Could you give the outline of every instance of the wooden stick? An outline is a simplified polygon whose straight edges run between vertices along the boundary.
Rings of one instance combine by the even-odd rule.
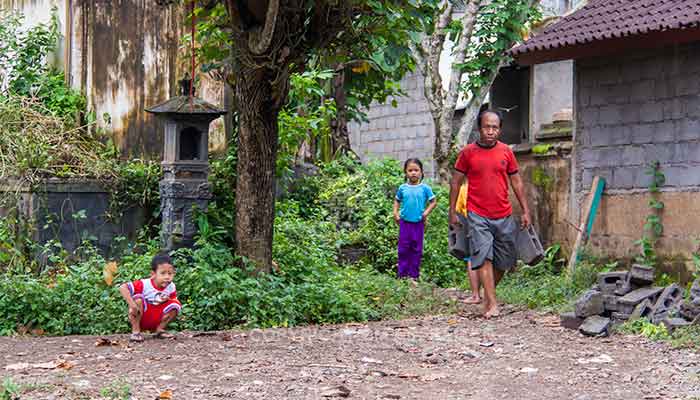
[[[576,239],[569,262],[568,268],[569,272],[574,273],[581,246],[584,245],[587,240],[592,229],[593,223],[600,199],[605,182],[605,180],[596,175],[593,179],[590,192],[584,210],[584,214],[581,219]]]

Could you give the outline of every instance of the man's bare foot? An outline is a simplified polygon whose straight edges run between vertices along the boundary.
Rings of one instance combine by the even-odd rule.
[[[135,332],[130,335],[129,340],[132,342],[139,342],[139,343],[144,341],[144,339],[143,335],[139,332]]]
[[[497,317],[500,315],[497,305],[494,306],[489,308],[483,313],[484,318],[488,319],[492,318]]]
[[[475,295],[473,295],[468,298],[461,301],[465,304],[478,304],[482,301],[480,297]]]

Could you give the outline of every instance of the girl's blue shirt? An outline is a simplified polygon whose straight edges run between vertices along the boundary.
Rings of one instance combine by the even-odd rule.
[[[430,187],[423,183],[412,185],[408,183],[404,183],[397,189],[396,199],[400,204],[400,218],[405,221],[410,222],[420,222],[427,203],[435,199],[435,195]]]

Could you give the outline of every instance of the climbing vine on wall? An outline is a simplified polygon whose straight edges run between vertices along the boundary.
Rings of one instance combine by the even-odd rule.
[[[663,234],[663,225],[661,220],[661,216],[665,206],[660,199],[660,189],[665,183],[666,178],[661,169],[659,161],[652,161],[646,170],[646,174],[651,176],[651,180],[649,187],[650,198],[648,203],[649,213],[646,217],[644,228],[644,234],[641,239],[636,242],[640,247],[640,253],[636,261],[653,266],[657,263],[656,245],[658,240]]]

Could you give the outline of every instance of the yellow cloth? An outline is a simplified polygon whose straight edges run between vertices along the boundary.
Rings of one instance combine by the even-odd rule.
[[[468,183],[465,182],[461,187],[459,193],[456,205],[456,212],[457,212],[465,216],[467,215],[467,199],[468,187]]]

